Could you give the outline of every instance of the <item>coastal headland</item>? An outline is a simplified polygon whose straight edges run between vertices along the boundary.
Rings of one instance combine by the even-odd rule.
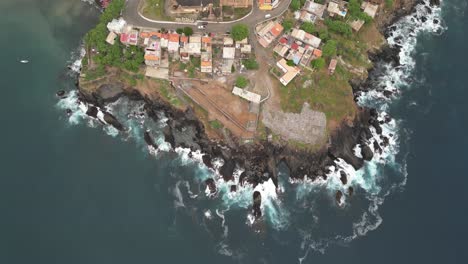
[[[391,121],[391,117],[357,105],[356,100],[362,90],[374,89],[368,78],[372,73],[373,61],[380,59],[396,61],[397,51],[387,47],[384,36],[388,26],[402,16],[412,12],[416,0],[360,1],[292,1],[284,8],[286,0],[280,1],[275,16],[259,8],[260,2],[253,1],[250,6],[254,11],[245,18],[250,19],[254,14],[256,23],[245,25],[242,20],[232,23],[220,24],[219,17],[172,24],[147,20],[141,13],[139,18],[131,18],[141,6],[138,1],[113,0],[104,11],[98,26],[85,37],[86,54],[77,84],[80,92],[80,100],[89,104],[87,114],[95,118],[99,111],[103,112],[105,122],[119,130],[127,129],[110,113],[105,112],[105,105],[123,96],[144,102],[145,114],[158,122],[161,112],[169,119],[163,132],[165,139],[173,149],[181,147],[204,153],[203,162],[208,167],[213,167],[212,159],[219,158],[225,160],[219,171],[225,181],[231,180],[236,167],[244,168],[238,183],[258,185],[271,179],[278,184],[278,165],[284,161],[289,170],[291,179],[326,179],[335,161],[341,159],[357,170],[374,157],[374,152],[387,147],[389,138],[382,134],[382,125]],[[253,212],[256,217],[261,217],[259,192],[253,194]],[[341,206],[342,196],[352,196],[354,191],[351,186],[346,192],[337,191],[335,199]],[[144,137],[146,144],[158,148],[150,132],[146,131]],[[217,190],[214,180],[207,180],[206,184],[213,195]],[[369,147],[369,139],[377,135],[382,141]],[[214,5],[210,3],[197,12],[212,12]],[[339,178],[345,186],[349,176],[342,170]],[[145,20],[144,25],[130,24]],[[230,190],[237,190],[234,184]]]

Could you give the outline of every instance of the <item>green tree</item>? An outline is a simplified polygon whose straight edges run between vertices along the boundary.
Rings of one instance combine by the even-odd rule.
[[[249,30],[247,25],[243,24],[237,24],[233,26],[231,30],[231,35],[234,40],[239,41],[244,39],[248,37],[249,33]]]
[[[325,64],[325,60],[322,58],[318,58],[316,59],[311,62],[311,66],[315,69],[319,70],[323,68],[324,68]]]
[[[305,22],[300,26],[300,30],[301,29],[308,33],[314,33],[315,31],[315,27],[313,23],[309,22]]]
[[[249,59],[243,60],[242,63],[245,67],[246,69],[251,70],[258,69],[259,67],[259,66],[256,60],[251,58]]]
[[[236,79],[236,86],[240,88],[245,88],[249,83],[249,81],[243,76],[238,76]]]
[[[287,60],[287,62],[286,62],[288,66],[295,66],[295,64],[293,60]]]
[[[177,34],[181,34],[185,32],[184,31],[182,28],[177,28],[176,31]]]
[[[290,5],[290,9],[293,11],[298,11],[301,7],[301,0],[292,0]]]
[[[327,19],[326,18],[325,23],[328,27],[329,30],[346,36],[351,36],[352,34],[352,28],[346,23],[341,21],[335,20]]]
[[[289,31],[294,25],[294,21],[290,19],[284,19],[283,23],[282,24],[283,27],[285,31]]]
[[[337,42],[333,40],[328,40],[325,44],[322,49],[322,52],[323,56],[328,58],[336,55],[337,49]]]
[[[190,27],[184,27],[183,32],[186,36],[191,36],[193,33],[193,29]]]
[[[326,42],[330,37],[327,29],[325,28],[321,28],[323,29],[320,29],[319,33],[319,37],[322,41]]]

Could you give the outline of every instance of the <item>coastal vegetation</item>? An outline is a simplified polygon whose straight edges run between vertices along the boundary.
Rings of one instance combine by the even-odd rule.
[[[105,10],[101,16],[98,24],[84,36],[84,43],[87,54],[86,58],[83,62],[83,68],[82,70],[88,80],[91,80],[100,77],[105,74],[105,67],[110,66],[124,69],[128,71],[137,72],[140,66],[144,61],[144,53],[142,48],[134,46],[125,46],[119,42],[117,42],[113,45],[107,44],[106,39],[108,32],[106,25],[113,19],[119,17],[125,3],[125,0],[113,0]]]
[[[236,86],[240,88],[246,88],[249,83],[248,79],[247,79],[243,76],[238,76],[236,79]]]

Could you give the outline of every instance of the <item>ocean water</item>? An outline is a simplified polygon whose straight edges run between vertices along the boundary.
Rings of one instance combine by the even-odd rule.
[[[465,51],[468,32],[467,2],[462,0],[445,0],[441,9],[426,10],[423,3],[416,14],[400,20],[388,40],[391,45],[401,45],[400,65],[378,64],[374,83],[381,91],[363,94],[359,99],[360,104],[378,108],[382,118],[388,113],[393,120],[384,127],[384,134],[390,138],[390,146],[357,173],[343,161],[337,161],[328,181],[319,182],[292,182],[282,165],[278,191],[270,181],[256,187],[246,186],[232,194],[217,172],[200,165],[201,154],[182,149],[171,150],[160,133],[166,121],[162,113],[160,122],[154,122],[142,114],[141,103],[122,99],[106,107],[131,129],[123,133],[84,116],[87,105],[77,105],[72,76],[79,67],[77,60],[82,56],[80,44],[83,35],[97,20],[99,12],[89,1],[71,0],[3,0],[0,4],[2,32],[0,44],[2,53],[0,86],[3,90],[1,107],[0,228],[0,263],[227,263],[337,263],[345,261],[355,263],[465,263],[468,210],[466,195],[468,156],[465,152],[468,142],[464,132],[468,129],[467,82],[468,56]],[[254,190],[262,192],[264,218],[254,224],[250,213],[251,197]],[[334,203],[334,192],[354,187],[356,195],[343,201],[343,209]],[[215,197],[207,196],[203,180],[209,177],[215,178],[219,190]],[[146,129],[157,139],[158,149],[147,148],[142,136]],[[347,186],[342,186],[338,176],[341,169],[350,177]],[[69,91],[67,99],[59,100],[54,94],[59,88]],[[383,97],[382,90],[392,90],[396,96],[390,100]],[[243,169],[238,167],[234,175],[236,184]],[[67,107],[74,112],[70,117],[65,114]],[[378,136],[367,143],[382,142]],[[28,58],[28,65],[18,62]],[[223,160],[213,160],[219,167]]]

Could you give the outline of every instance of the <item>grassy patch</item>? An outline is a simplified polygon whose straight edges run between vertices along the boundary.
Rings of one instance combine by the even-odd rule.
[[[151,19],[162,20],[172,20],[171,17],[170,17],[165,14],[164,7],[164,0],[145,0],[144,3],[143,7],[142,12],[144,16]]]
[[[219,129],[223,128],[223,125],[217,120],[211,120],[213,121],[209,121],[210,126],[215,129]]]
[[[304,103],[309,103],[312,109],[324,112],[328,121],[332,120],[339,122],[349,116],[354,116],[356,110],[356,106],[353,98],[352,89],[348,82],[349,75],[341,67],[337,67],[336,73],[330,77],[325,70],[313,72],[303,76],[298,77],[287,86],[280,86],[281,106],[284,112],[300,112]]]
[[[178,107],[182,105],[181,101],[179,99],[175,93],[172,88],[167,81],[160,81],[162,82],[160,87],[159,90],[160,95],[170,103],[175,106]]]

